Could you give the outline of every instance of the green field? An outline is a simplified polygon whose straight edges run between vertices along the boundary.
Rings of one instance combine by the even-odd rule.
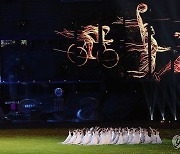
[[[176,150],[173,147],[171,141],[172,137],[180,133],[180,129],[170,129],[166,129],[160,130],[161,136],[163,140],[163,144],[159,145],[145,145],[141,144],[137,145],[112,145],[90,146],[70,145],[66,145],[58,144],[65,139],[68,134],[68,130],[66,129],[10,129],[6,130],[0,130],[0,154],[97,154],[134,154],[180,154],[180,149]]]

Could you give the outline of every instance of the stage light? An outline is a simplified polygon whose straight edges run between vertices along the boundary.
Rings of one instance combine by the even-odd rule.
[[[165,121],[163,120],[161,120],[161,123],[165,123]]]
[[[177,117],[175,115],[174,120],[177,121]]]
[[[51,82],[51,80],[48,81]]]
[[[34,83],[37,81],[33,80],[33,84]]]
[[[108,93],[108,91],[105,92]]]
[[[153,114],[151,114],[151,120],[153,120]]]
[[[54,91],[54,92],[57,97],[61,97],[63,95],[63,91],[62,88],[56,88]]]
[[[164,113],[160,114],[162,115],[162,119],[164,122],[165,118]]]
[[[63,81],[66,82],[66,80]]]

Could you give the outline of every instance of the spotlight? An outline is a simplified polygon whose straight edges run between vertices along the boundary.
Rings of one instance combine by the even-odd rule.
[[[175,115],[174,120],[177,121],[177,117]]]
[[[153,120],[153,114],[151,114],[151,120]]]
[[[165,117],[163,112],[161,115],[162,115],[162,120],[165,121]]]

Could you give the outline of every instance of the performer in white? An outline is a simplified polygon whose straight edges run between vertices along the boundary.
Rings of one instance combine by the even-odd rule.
[[[156,141],[156,143],[159,144],[163,143],[162,142],[162,141],[159,135],[159,131],[157,130],[155,130],[156,135],[155,133]]]
[[[82,140],[83,136],[83,131],[82,130],[78,130],[77,134],[77,138],[76,139],[72,144],[80,144]]]
[[[117,142],[115,144],[117,145],[126,143],[124,142],[123,133],[122,131],[121,131],[119,131],[117,135],[118,137],[117,138]]]
[[[147,144],[148,144],[152,142],[151,138],[148,134],[148,132],[145,128],[144,133],[144,142],[142,143]]]
[[[134,136],[134,128],[130,128],[132,129],[128,129],[128,143],[129,145],[132,141]]]
[[[71,130],[69,130],[69,134],[67,138],[66,137],[65,141],[61,142],[63,144],[67,144],[70,140],[72,136],[72,134]]]
[[[65,143],[67,144],[74,144],[72,143],[76,140],[77,136],[77,130],[74,130],[73,132],[73,136],[71,138],[68,142]]]
[[[114,128],[116,129],[110,128],[101,128],[97,127],[93,128],[93,127],[89,129],[86,129],[86,132],[84,134],[84,129],[76,129],[73,131],[69,131],[69,135],[68,136],[62,144],[69,144],[84,145],[88,146],[95,145],[103,145],[112,144],[116,145],[127,144],[141,144],[139,143],[147,144],[151,144],[149,143],[156,144],[160,144],[163,142],[162,141],[159,135],[159,131],[156,129],[152,129],[150,126],[151,137],[149,137],[147,129],[143,128],[132,128],[130,129],[126,127],[127,128]],[[113,133],[112,133],[114,130],[114,136]],[[143,140],[142,138],[143,135]]]
[[[140,133],[138,129],[134,129],[134,135],[132,141],[131,140],[130,144],[139,144],[140,142]]]

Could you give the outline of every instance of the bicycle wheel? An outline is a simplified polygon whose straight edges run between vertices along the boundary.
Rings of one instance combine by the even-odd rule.
[[[88,58],[88,56],[86,50],[82,47],[77,46],[74,44],[73,44],[68,48],[67,55],[67,56],[71,62],[72,62],[78,66],[82,66],[87,62]]]
[[[112,49],[105,49],[102,54],[97,53],[97,57],[98,61],[102,63],[103,66],[107,68],[111,68],[115,67],[118,63],[119,61],[119,57],[117,53]]]

